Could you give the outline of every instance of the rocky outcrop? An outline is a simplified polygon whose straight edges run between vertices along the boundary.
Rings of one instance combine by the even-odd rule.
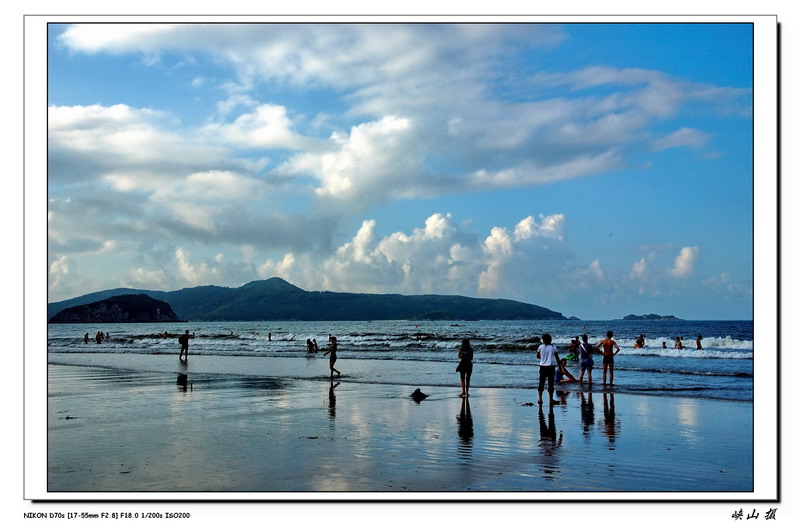
[[[631,314],[623,317],[623,320],[681,320],[673,315],[661,315],[655,314],[635,315]]]
[[[131,294],[111,297],[106,299],[88,304],[71,307],[61,310],[50,319],[48,323],[119,323],[142,322],[174,322],[180,320],[167,302],[157,300],[145,294]]]

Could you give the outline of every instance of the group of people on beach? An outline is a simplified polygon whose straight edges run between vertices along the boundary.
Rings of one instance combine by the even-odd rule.
[[[613,339],[613,331],[608,331],[605,338],[594,345],[589,343],[587,334],[581,336],[581,341],[573,344],[569,350],[574,350],[580,359],[580,371],[578,380],[566,368],[567,360],[559,357],[557,347],[552,344],[552,336],[546,333],[542,335],[542,341],[537,350],[536,356],[539,360],[538,401],[541,405],[544,390],[546,385],[550,396],[550,400],[553,404],[554,382],[583,382],[584,375],[588,375],[588,383],[592,385],[592,371],[594,364],[592,353],[597,352],[602,354],[603,384],[605,385],[608,377],[609,384],[613,384],[614,372],[614,358],[620,351],[620,347]],[[460,373],[461,385],[461,398],[469,397],[469,389],[473,366],[474,352],[468,339],[463,339],[458,352],[459,363],[455,371]]]
[[[336,372],[337,377],[341,376],[341,372],[337,370],[334,366],[337,360],[337,338],[329,334],[329,349],[323,353],[323,356],[330,355],[329,362],[329,366],[331,373],[331,379]],[[179,336],[178,341],[180,348],[179,360],[182,362],[188,362],[189,339],[196,337],[193,331],[190,336],[189,330]],[[307,339],[307,353],[313,353],[320,352],[316,340]],[[168,337],[169,335],[166,331],[162,337]],[[268,337],[271,342],[271,332]]]

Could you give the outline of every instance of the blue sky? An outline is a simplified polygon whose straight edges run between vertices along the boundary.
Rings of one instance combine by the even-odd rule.
[[[48,225],[49,301],[120,286],[170,290],[209,284],[236,286],[277,275],[305,289],[383,293],[437,293],[521,300],[585,319],[612,319],[631,313],[671,314],[688,319],[752,319],[753,281],[752,27],[748,24],[412,24],[261,24],[165,26],[154,24],[50,25],[48,53]]]

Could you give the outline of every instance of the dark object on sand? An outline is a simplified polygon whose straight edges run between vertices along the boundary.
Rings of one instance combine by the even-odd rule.
[[[416,402],[419,403],[423,400],[428,397],[428,395],[424,393],[418,388],[411,394],[412,399]]]

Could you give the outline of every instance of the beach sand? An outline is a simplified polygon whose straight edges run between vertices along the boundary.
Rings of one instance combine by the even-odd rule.
[[[461,400],[456,379],[452,388],[422,388],[430,396],[418,403],[410,398],[414,387],[355,383],[347,380],[305,380],[189,375],[185,387],[177,384],[178,374],[139,372],[52,365],[48,366],[48,491],[100,493],[265,493],[303,493],[302,500],[321,493],[373,493],[390,493],[400,499],[413,493],[450,493],[461,497],[476,493],[545,493],[667,493],[750,492],[753,488],[752,403],[607,393],[597,384],[591,393],[574,387],[558,396],[558,404],[539,408],[534,390],[474,388],[468,400]]]

